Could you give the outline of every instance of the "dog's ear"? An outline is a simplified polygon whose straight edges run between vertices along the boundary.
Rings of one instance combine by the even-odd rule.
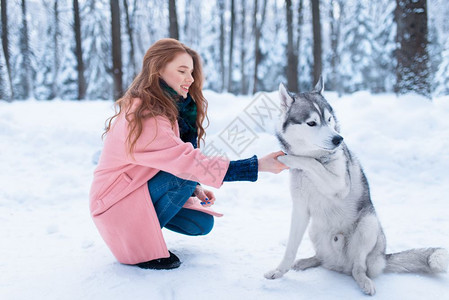
[[[294,100],[287,90],[283,83],[280,83],[279,88],[279,92],[281,108],[284,111],[282,112],[286,112],[291,105],[294,101]]]
[[[324,90],[324,83],[322,75],[321,74],[317,83],[312,91],[312,92],[316,92],[317,93],[322,94],[322,93]]]

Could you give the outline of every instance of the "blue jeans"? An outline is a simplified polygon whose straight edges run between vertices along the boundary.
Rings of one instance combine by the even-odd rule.
[[[164,171],[160,171],[152,178],[147,182],[150,194],[161,228],[163,227],[182,234],[195,236],[198,235],[204,235],[208,233],[212,230],[214,224],[214,220],[213,216],[199,211],[188,209],[182,207],[195,190],[197,182],[182,179]]]

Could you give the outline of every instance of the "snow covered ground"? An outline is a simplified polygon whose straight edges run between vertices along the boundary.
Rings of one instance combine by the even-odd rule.
[[[214,189],[218,200],[214,208],[226,215],[217,220],[214,230],[205,237],[187,237],[163,230],[169,248],[184,261],[179,269],[168,271],[151,271],[119,264],[106,247],[89,216],[88,193],[94,167],[95,153],[101,149],[101,135],[105,119],[111,115],[112,101],[69,102],[65,101],[18,101],[10,104],[0,101],[0,299],[259,299],[366,299],[351,277],[319,268],[298,272],[291,271],[279,280],[271,281],[264,279],[263,274],[277,265],[282,257],[288,236],[291,203],[288,188],[288,173],[260,175],[256,183],[227,183],[219,190]],[[325,93],[336,111],[346,143],[361,161],[370,182],[372,197],[388,241],[387,252],[393,252],[415,247],[438,246],[449,248],[449,97],[439,98],[431,102],[416,96],[373,95],[361,92],[340,98],[331,93]],[[208,130],[206,151],[221,151],[233,159],[265,154],[279,149],[273,134],[275,116],[268,116],[262,129],[258,120],[248,117],[260,103],[277,104],[277,93],[262,94],[257,97],[239,97],[207,91],[211,125]],[[384,274],[375,279],[377,292],[373,299],[449,299],[449,275]],[[250,136],[238,143],[226,141],[227,131],[245,123]],[[314,254],[307,237],[299,248],[298,258]]]

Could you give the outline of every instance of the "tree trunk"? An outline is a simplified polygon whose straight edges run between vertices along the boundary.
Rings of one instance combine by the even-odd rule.
[[[258,67],[260,63],[262,58],[262,54],[260,48],[261,27],[265,18],[266,7],[267,5],[267,0],[264,0],[260,22],[257,21],[258,7],[258,2],[259,1],[255,0],[254,9],[253,22],[255,30],[255,45],[254,50],[255,52],[253,81],[253,88],[252,93],[254,94],[257,92],[258,88]]]
[[[78,0],[73,0],[74,20],[74,25],[75,37],[76,45],[75,54],[77,61],[78,83],[78,99],[81,100],[85,98],[86,90],[86,83],[84,75],[84,66],[82,46],[81,33],[81,28],[80,13]]]
[[[225,28],[224,19],[225,7],[224,0],[218,0],[218,4],[220,19],[220,35],[219,39],[220,49],[219,48],[220,56],[220,69],[221,81],[220,91],[221,93],[224,89],[225,85],[225,70],[224,59],[225,53],[224,49],[225,45]]]
[[[120,9],[118,0],[110,0],[111,16],[112,47],[113,74],[114,84],[114,99],[116,100],[122,97],[123,95],[122,70],[121,47],[121,38],[120,15]]]
[[[297,25],[297,38],[296,42],[297,60],[298,68],[300,68],[301,62],[300,64],[301,54],[301,42],[302,36],[303,18],[303,0],[299,0],[298,8]],[[297,73],[298,91],[300,88],[300,80],[301,72]]]
[[[8,79],[7,80],[6,62],[4,58],[4,54],[3,47],[0,47],[0,100],[2,100],[11,101],[9,87],[9,85],[4,83],[7,83]]]
[[[233,63],[233,58],[234,38],[235,17],[235,1],[231,0],[231,20],[230,41],[229,53],[228,68],[228,81],[227,90],[228,92],[232,92],[232,83]]]
[[[169,36],[174,39],[179,40],[178,22],[177,20],[176,1],[174,0],[169,0]]]
[[[427,47],[428,43],[427,8],[426,0],[397,0],[397,5],[395,15],[397,26],[397,43],[399,47],[397,50],[397,69],[396,71],[397,81],[395,89],[396,93],[401,94],[412,91],[429,98],[431,97],[431,92],[429,76],[429,57]]]
[[[241,46],[240,44],[241,49],[240,64],[241,82],[240,93],[242,94],[246,94],[247,92],[247,88],[245,67],[246,45],[246,30],[245,32],[246,24],[246,3],[247,2],[243,1],[241,3],[242,7],[241,14]]]
[[[297,43],[296,47],[298,55],[298,62],[299,64],[300,53],[301,39],[302,35],[303,17],[303,0],[299,0],[298,10],[298,14],[297,31]]]
[[[286,8],[287,30],[287,41],[288,39],[287,46],[287,81],[289,90],[296,93],[299,91],[298,86],[298,74],[297,70],[298,66],[298,58],[295,50],[293,38],[293,23],[292,0],[286,0]]]
[[[9,87],[11,100],[12,98],[13,100],[14,96],[14,95],[12,83],[12,79],[10,63],[9,41],[8,36],[8,30],[7,7],[7,0],[1,0],[1,27],[2,29],[1,34],[2,44],[5,61]]]
[[[31,67],[31,61],[29,43],[28,30],[26,14],[26,1],[22,0],[21,4],[22,12],[22,25],[20,37],[20,48],[23,59],[21,69],[21,83],[23,87],[23,92],[22,96],[26,99],[30,98],[32,95],[32,90]]]
[[[330,74],[328,82],[328,89],[333,91],[337,91],[338,80],[338,76],[339,54],[338,50],[340,34],[341,22],[341,16],[343,9],[344,1],[332,0],[331,1],[329,12],[330,24],[330,46],[331,50],[330,69]],[[340,16],[337,17],[334,13],[335,7],[340,12]]]
[[[130,77],[134,78],[137,74],[137,68],[135,60],[135,50],[133,36],[133,28],[131,25],[131,23],[129,15],[128,1],[127,0],[123,0],[123,7],[125,12],[127,33],[129,40],[129,48],[130,46],[129,53],[129,59],[131,63],[132,76]]]
[[[313,30],[313,54],[314,58],[313,73],[313,81],[312,86],[314,86],[318,81],[321,75],[322,71],[322,59],[321,32],[320,11],[319,4],[319,0],[311,0],[312,4],[312,8]]]
[[[54,34],[53,38],[54,48],[54,63],[52,67],[52,72],[53,76],[52,81],[52,89],[49,98],[52,99],[56,97],[59,97],[59,93],[60,89],[59,90],[58,80],[60,67],[59,44],[59,38],[60,34],[59,29],[59,17],[58,4],[58,0],[55,0],[54,3],[54,12],[53,10],[54,16]]]
[[[192,38],[190,25],[191,11],[192,1],[186,1],[185,4],[185,17],[183,33],[183,39],[188,45],[192,46]]]

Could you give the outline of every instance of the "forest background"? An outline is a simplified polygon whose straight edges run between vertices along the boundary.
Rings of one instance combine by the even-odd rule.
[[[202,57],[206,76],[205,88],[221,93],[226,92],[248,96],[259,91],[275,91],[280,82],[286,82],[291,91],[307,91],[322,73],[326,82],[326,90],[335,91],[340,95],[365,90],[375,94],[392,92],[399,94],[414,92],[429,98],[449,94],[449,25],[446,17],[449,13],[449,2],[441,0],[424,1],[420,0],[332,0],[326,1],[310,0],[256,0],[246,1],[224,0],[203,1],[197,0],[58,0],[1,0],[0,98],[8,101],[33,98],[41,100],[62,99],[119,99],[140,69],[143,56],[148,48],[160,38],[173,37],[198,51]]]

